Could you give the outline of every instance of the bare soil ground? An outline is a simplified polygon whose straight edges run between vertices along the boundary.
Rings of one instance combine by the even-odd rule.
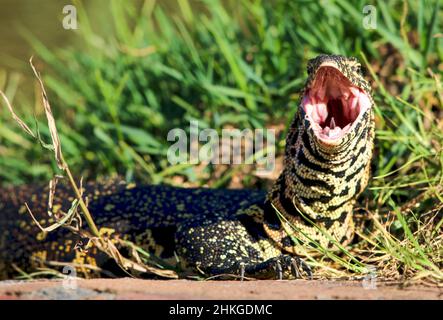
[[[436,286],[414,285],[407,285],[391,282],[382,282],[368,283],[360,281],[303,280],[281,281],[211,281],[167,280],[143,280],[125,278],[117,279],[68,280],[0,281],[0,299],[92,299],[96,300],[111,299],[213,299],[221,300],[250,299],[264,299],[268,300],[277,299],[438,299],[443,300],[443,288]]]

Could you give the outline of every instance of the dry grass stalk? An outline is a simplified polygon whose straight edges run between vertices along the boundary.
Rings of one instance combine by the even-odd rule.
[[[121,255],[118,249],[110,239],[102,236],[94,222],[86,204],[83,198],[81,182],[78,187],[68,165],[63,156],[61,144],[57,129],[55,120],[43,82],[39,73],[33,64],[31,56],[29,62],[34,73],[39,83],[42,99],[48,126],[51,135],[52,145],[46,145],[40,138],[39,133],[35,134],[15,112],[11,104],[5,94],[0,89],[0,94],[5,102],[13,118],[24,131],[38,141],[42,146],[53,151],[58,168],[66,173],[76,196],[68,213],[61,212],[56,218],[56,222],[48,227],[44,227],[37,221],[27,203],[24,203],[32,219],[41,230],[46,232],[50,232],[62,226],[88,237],[91,243],[116,261],[116,262],[124,271],[131,270],[142,273],[151,273],[162,277],[171,278],[178,278],[177,273],[171,270],[166,270],[153,267],[145,264],[140,261],[133,261]],[[52,203],[56,190],[56,186],[59,176],[55,176],[49,183],[49,199],[48,201],[49,215],[52,216]],[[81,217],[78,211],[79,206],[92,234],[81,230]],[[78,222],[76,226],[70,224],[74,221]]]

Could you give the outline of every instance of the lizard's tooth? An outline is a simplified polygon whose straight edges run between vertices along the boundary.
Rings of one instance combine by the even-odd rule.
[[[354,96],[359,96],[360,94],[360,92],[358,88],[354,87],[350,87],[350,90]]]
[[[335,122],[334,117],[332,117],[330,123],[330,129],[334,129],[336,125]]]
[[[316,110],[318,115],[322,122],[326,121],[327,115],[328,117],[327,105],[324,103],[318,103],[316,106]]]
[[[325,135],[329,135],[330,129],[329,127],[325,127],[323,130],[323,132]]]
[[[339,136],[339,135],[341,131],[342,130],[338,127],[335,128],[329,131],[329,134],[328,134],[330,138],[334,138],[338,136]]]
[[[350,115],[351,120],[355,120],[355,119],[358,115],[357,104],[358,102],[358,98],[354,96],[350,99],[349,110],[349,117]]]
[[[308,102],[307,102],[303,104],[304,109],[307,114],[310,115],[312,114],[313,108],[314,108],[312,104]]]
[[[370,107],[371,103],[368,97],[364,94],[360,94],[358,98],[358,102],[361,110],[361,108],[368,108]]]
[[[350,105],[351,109],[355,109],[356,106],[358,101],[358,98],[354,96],[354,98],[353,96],[350,100]]]

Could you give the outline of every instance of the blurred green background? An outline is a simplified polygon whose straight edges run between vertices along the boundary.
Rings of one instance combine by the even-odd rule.
[[[429,121],[429,116],[441,121],[442,109],[440,80],[443,54],[441,27],[442,12],[438,1],[288,1],[219,1],[167,0],[125,1],[111,0],[73,1],[79,22],[79,30],[64,30],[62,9],[66,2],[57,0],[25,1],[2,0],[0,14],[0,88],[5,91],[20,115],[35,129],[35,116],[44,140],[50,139],[36,85],[27,61],[32,54],[45,82],[57,122],[65,157],[75,173],[88,179],[119,174],[128,179],[151,183],[167,183],[192,186],[265,187],[278,173],[281,167],[285,130],[297,108],[298,94],[306,78],[306,61],[321,53],[342,54],[360,59],[375,90],[378,136],[374,169],[376,194],[380,197],[380,190],[386,191],[385,196],[391,196],[391,187],[429,179],[417,169],[423,159],[429,159],[430,177],[441,177],[441,122]],[[266,177],[257,176],[252,165],[223,166],[182,164],[171,166],[167,161],[166,152],[171,143],[166,140],[167,132],[173,128],[187,129],[191,119],[199,120],[200,128],[276,128],[278,133],[277,166],[274,173]],[[19,184],[47,180],[57,171],[50,154],[21,133],[4,106],[0,110],[0,184]],[[376,29],[365,29],[363,7],[368,4],[376,6]],[[398,188],[396,195],[408,195],[408,191]]]

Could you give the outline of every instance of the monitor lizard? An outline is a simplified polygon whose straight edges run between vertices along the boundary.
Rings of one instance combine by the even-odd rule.
[[[117,182],[91,183],[85,186],[85,195],[89,200],[89,208],[98,226],[103,227],[114,237],[124,237],[157,257],[180,265],[181,269],[192,273],[209,275],[232,274],[263,278],[300,276],[300,269],[310,273],[309,268],[302,258],[314,244],[336,251],[339,245],[346,246],[352,240],[354,231],[353,212],[356,199],[368,184],[374,137],[374,112],[370,84],[363,78],[358,59],[335,55],[321,55],[308,62],[308,77],[301,94],[300,104],[287,133],[284,160],[284,169],[269,191],[196,188],[182,188],[159,185],[145,185],[135,186]],[[105,268],[110,265],[110,258],[93,249],[87,253],[74,249],[78,240],[70,231],[62,228],[50,233],[42,232],[31,219],[24,206],[25,200],[43,225],[51,222],[47,215],[47,189],[27,185],[0,189],[0,277],[11,277],[15,272],[14,265],[24,270],[32,270],[45,261],[65,261],[99,266]],[[67,205],[75,198],[63,187],[56,193],[54,210]]]

